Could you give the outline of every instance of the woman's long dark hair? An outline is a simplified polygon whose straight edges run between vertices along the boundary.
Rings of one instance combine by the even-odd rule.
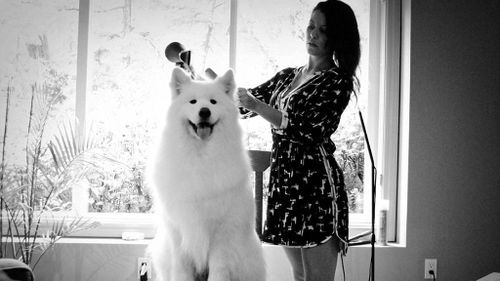
[[[317,4],[313,11],[317,10],[321,12],[325,15],[327,26],[326,31],[327,29],[328,44],[332,44],[334,57],[341,71],[350,77],[352,77],[353,85],[358,84],[356,73],[360,58],[360,37],[357,23],[355,15],[350,6],[339,0],[328,0]]]

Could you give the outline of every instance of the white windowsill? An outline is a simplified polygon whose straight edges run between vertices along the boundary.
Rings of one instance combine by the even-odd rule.
[[[83,237],[67,237],[59,240],[56,244],[89,244],[112,245],[143,245],[147,246],[153,240],[149,238],[137,240],[126,240],[118,238],[99,238]],[[404,248],[407,246],[402,243],[391,242],[386,244],[388,245],[375,244],[375,247],[381,249],[400,248]],[[369,243],[364,245],[352,246],[349,248],[368,248],[372,246]],[[263,247],[268,248],[281,247],[276,245],[264,244],[263,243]]]

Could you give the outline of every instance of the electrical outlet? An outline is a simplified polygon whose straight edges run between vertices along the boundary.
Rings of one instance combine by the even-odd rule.
[[[432,279],[437,280],[437,259],[425,259],[425,264],[424,269],[425,267],[424,278],[427,279]],[[431,269],[434,273],[434,275],[432,275],[428,272],[430,272]]]
[[[139,281],[145,281],[152,280],[152,266],[151,259],[149,258],[143,257],[139,257],[137,261],[137,276]]]

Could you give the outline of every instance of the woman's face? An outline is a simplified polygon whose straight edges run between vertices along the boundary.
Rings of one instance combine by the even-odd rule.
[[[328,40],[326,31],[327,31],[326,19],[324,14],[318,10],[313,11],[308,25],[306,31],[306,47],[309,55],[316,56],[327,56],[332,57],[333,51],[330,44],[327,43]]]

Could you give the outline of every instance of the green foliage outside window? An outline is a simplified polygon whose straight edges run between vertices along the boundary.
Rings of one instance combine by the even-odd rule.
[[[198,70],[209,66],[221,71],[227,69],[227,33],[229,21],[229,1],[174,1],[167,4],[160,1],[143,1],[111,0],[97,1],[92,6],[92,21],[89,51],[89,84],[87,100],[87,124],[93,124],[96,134],[104,136],[106,140],[106,153],[120,159],[121,165],[116,165],[93,171],[85,175],[85,185],[88,189],[86,201],[89,212],[111,213],[116,212],[151,212],[152,202],[144,172],[154,136],[168,103],[168,83],[171,66],[162,53],[166,44],[172,41],[180,41],[193,50],[193,60]],[[0,25],[14,23],[3,30],[12,30],[8,42],[17,42],[12,38],[20,34],[29,33],[31,37],[17,39],[20,43],[5,50],[16,49],[9,53],[7,73],[0,72],[0,86],[5,86],[5,77],[16,76],[23,77],[29,69],[30,75],[37,75],[36,67],[43,58],[50,61],[57,61],[57,67],[50,68],[39,77],[47,86],[65,90],[65,106],[73,110],[76,73],[78,2],[56,1],[42,7],[33,4],[9,3],[6,9],[12,13],[0,13]],[[294,37],[301,44],[310,3],[287,0],[266,3],[285,7],[282,11],[266,9],[266,13],[259,14],[263,23],[250,13],[240,13],[239,46],[238,63],[240,78],[247,72],[246,79],[264,81],[264,77],[290,63],[297,55],[289,54],[271,44],[279,43],[283,47],[281,40],[274,40],[277,33],[287,40]],[[339,129],[333,137],[337,148],[336,157],[345,174],[345,181],[349,192],[351,212],[359,213],[363,211],[364,140],[356,112],[352,108],[343,115]],[[246,127],[248,148],[270,150],[269,124],[259,123]],[[60,209],[71,208],[72,192],[67,191],[58,194],[51,207]],[[29,28],[21,29],[23,18],[31,19],[42,13],[49,24],[43,22]],[[24,100],[20,97],[12,102],[14,107],[22,108]],[[26,81],[17,78],[15,87],[21,88]],[[52,26],[65,26],[54,34]],[[242,8],[251,3],[242,1]],[[159,117],[152,113],[162,112]],[[257,63],[263,67],[257,67],[252,63]]]

